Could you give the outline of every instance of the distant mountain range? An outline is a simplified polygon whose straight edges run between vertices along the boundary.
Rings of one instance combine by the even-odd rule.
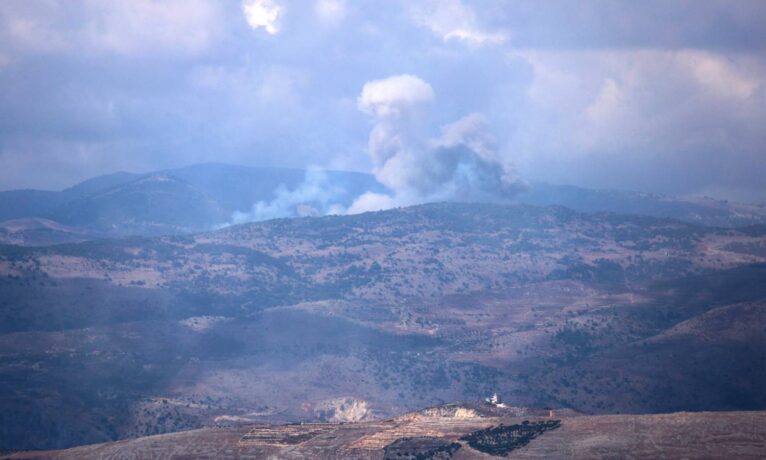
[[[247,167],[218,164],[205,164],[144,174],[118,173],[96,177],[59,192],[32,190],[0,191],[0,242],[16,244],[41,245],[111,236],[181,234],[204,231],[229,223],[234,212],[248,212],[257,202],[273,200],[278,189],[294,190],[302,184],[307,176],[305,171],[296,169]],[[355,197],[366,191],[385,191],[371,175],[352,172],[325,171],[327,183],[340,185],[334,197],[340,205],[349,206]],[[43,224],[51,230],[42,234],[39,230],[42,220],[53,221]],[[312,200],[308,199],[305,204],[312,205]]]
[[[304,183],[307,171],[295,169],[252,167],[218,164],[203,164],[143,174],[122,172],[96,177],[61,191],[21,190],[0,192],[0,243],[31,245],[43,245],[86,240],[111,236],[185,234],[206,231],[230,223],[235,212],[249,212],[258,201],[267,203],[276,198],[277,190],[294,191]],[[576,187],[533,183],[526,192],[508,199],[517,203],[537,205],[559,205],[586,213],[605,212],[671,218],[706,226],[731,227],[766,224],[766,207],[708,199],[684,199],[643,193],[609,190],[594,190]],[[352,172],[326,171],[326,187],[333,186],[333,199],[341,206],[348,207],[358,195],[366,191],[385,192],[385,187],[378,183],[372,175]],[[310,206],[318,205],[308,196],[303,204]],[[296,209],[287,210],[285,218]]]
[[[707,197],[681,198],[656,194],[616,190],[597,190],[578,187],[537,183],[531,185],[528,191],[518,197],[518,202],[533,205],[559,205],[581,212],[591,213],[606,212],[678,219],[690,223],[714,227],[736,227],[754,225],[762,225],[766,223],[766,207],[762,204],[748,204],[715,199]]]

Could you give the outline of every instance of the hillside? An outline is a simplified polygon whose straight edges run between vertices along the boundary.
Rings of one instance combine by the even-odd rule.
[[[248,212],[257,202],[270,202],[275,199],[280,190],[296,190],[305,182],[307,172],[299,169],[236,166],[220,164],[203,164],[142,174],[121,172],[92,178],[59,192],[32,190],[25,190],[0,192],[0,221],[16,219],[43,218],[65,225],[75,227],[88,239],[95,239],[105,236],[184,234],[210,230],[230,222],[235,212]],[[366,191],[382,191],[383,187],[377,183],[371,175],[351,172],[325,171],[323,178],[325,188],[332,187],[332,200],[343,206],[349,206],[355,197]],[[315,202],[310,196],[302,201],[307,206],[316,206]],[[287,214],[295,209],[286,209]]]
[[[755,227],[743,230],[710,229],[672,220],[608,214],[583,214],[563,208],[442,203],[350,216],[272,220],[191,236],[103,240],[46,247],[0,246],[0,405],[0,447],[8,449],[55,448],[230,423],[369,420],[394,416],[416,408],[448,401],[478,399],[497,391],[515,406],[568,407],[584,413],[642,413],[698,410],[749,410],[766,408],[765,364],[766,234]],[[747,335],[736,335],[737,321],[748,322]]]
[[[52,452],[27,452],[5,457],[9,459],[57,458],[62,459],[152,458],[226,458],[399,459],[404,458],[459,459],[513,458],[517,459],[554,458],[583,459],[621,458],[726,458],[761,459],[766,443],[766,412],[681,413],[661,415],[624,415],[584,416],[556,413],[551,418],[546,412],[512,408],[485,409],[486,402],[448,405],[419,411],[388,420],[342,424],[269,425],[244,426],[236,428],[193,430],[169,435],[155,436]]]
[[[0,223],[0,244],[31,246],[43,246],[64,243],[80,242],[98,238],[98,234],[80,228],[70,227],[48,219],[40,218],[23,218],[8,220]]]
[[[766,223],[766,206],[762,204],[758,205],[719,200],[708,197],[681,198],[664,195],[618,190],[602,190],[542,183],[535,183],[517,198],[518,202],[537,206],[560,205],[582,212],[609,212],[625,214],[645,215],[662,218],[672,218],[699,225],[722,227],[734,227],[761,224]]]
[[[220,164],[202,164],[141,174],[121,172],[95,177],[61,191],[20,190],[0,192],[0,222],[42,219],[74,229],[75,237],[72,231],[48,233],[39,237],[31,231],[27,237],[4,238],[7,243],[28,245],[52,244],[96,239],[105,237],[177,235],[209,231],[231,223],[280,217],[331,214],[348,207],[364,192],[386,193],[386,189],[369,174],[335,171],[308,171],[284,168],[250,167]],[[704,198],[681,198],[617,190],[596,190],[534,182],[518,195],[508,196],[506,202],[539,206],[557,205],[586,213],[605,212],[668,218],[709,227],[740,227],[766,224],[766,207]],[[263,212],[254,215],[254,206]]]

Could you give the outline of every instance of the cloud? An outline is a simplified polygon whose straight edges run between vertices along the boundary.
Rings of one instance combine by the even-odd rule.
[[[537,106],[559,116],[559,132],[576,143],[572,145],[582,151],[602,150],[647,149],[665,152],[690,148],[730,147],[764,140],[756,125],[765,120],[766,82],[762,66],[746,59],[693,50],[649,50],[601,51],[555,53],[530,51],[518,53],[534,68],[534,78],[530,91],[531,101]]]
[[[285,7],[273,0],[243,0],[242,7],[246,20],[250,27],[255,30],[262,28],[269,34],[273,35],[279,33],[279,23],[280,17],[285,13]]]
[[[766,121],[766,63],[748,56],[697,50],[674,50],[641,49],[569,51],[524,50],[515,52],[532,67],[533,77],[529,90],[529,106],[524,109],[531,121],[518,135],[516,141],[530,145],[523,152],[525,169],[535,175],[545,174],[553,181],[577,171],[577,180],[603,187],[623,187],[654,190],[666,193],[694,193],[709,189],[709,182],[716,182],[719,191],[725,187],[755,186],[757,175],[766,172],[762,159],[766,136],[762,128]],[[531,128],[547,124],[547,138]]]
[[[605,50],[650,48],[661,49],[751,50],[760,52],[766,45],[766,31],[762,25],[766,17],[766,3],[758,0],[745,0],[733,2],[728,0],[708,0],[703,3],[690,0],[667,0],[619,1],[589,0],[574,2],[567,0],[482,0],[475,10],[484,21],[492,21],[513,32],[512,44],[517,47],[553,50]]]
[[[65,2],[57,1],[1,2],[0,7],[0,24],[8,41],[17,52],[56,53],[107,53],[130,56],[169,54],[196,55],[208,50],[219,36],[221,19],[217,4],[201,0],[170,0],[159,2],[151,0],[119,1],[97,0],[74,0]]]
[[[88,2],[89,14],[99,20],[91,21],[86,29],[89,43],[99,44],[107,50],[125,54],[136,54],[148,52],[153,49],[191,53],[199,53],[206,50],[218,34],[218,12],[214,3],[197,0],[174,0],[159,2],[148,0],[142,0],[126,2],[106,2],[93,0]]]
[[[440,1],[432,1],[412,6],[412,15],[416,23],[426,28],[446,42],[451,41],[460,41],[475,45],[493,44],[498,45],[506,43],[509,38],[509,33],[504,30],[488,31],[481,27],[475,11],[460,0],[444,0]]]
[[[422,158],[444,157],[443,165],[457,158],[481,171],[476,145],[467,147],[472,155],[458,155],[460,142],[448,142],[440,128],[476,112],[484,115],[473,131],[494,134],[494,163],[511,159],[525,178],[595,187],[617,187],[682,194],[739,186],[766,198],[764,148],[766,50],[766,3],[756,0],[699,2],[655,0],[636,2],[504,0],[391,1],[383,8],[373,0],[275,0],[251,5],[281,9],[275,20],[257,20],[253,31],[241,1],[177,0],[0,0],[0,87],[11,89],[0,93],[0,187],[56,187],[118,169],[148,170],[211,161],[303,168],[307,164],[379,173],[381,178],[420,199],[432,192],[418,190],[403,169],[430,178],[416,169],[434,167]],[[419,82],[404,78],[362,89],[365,82],[389,75],[420,77]],[[42,174],[36,164],[57,164],[55,171]],[[269,24],[280,39],[266,39]],[[87,169],[79,159],[88,152]]]

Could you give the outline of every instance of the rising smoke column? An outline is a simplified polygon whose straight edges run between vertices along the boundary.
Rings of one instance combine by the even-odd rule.
[[[502,202],[510,201],[524,186],[517,176],[511,164],[500,156],[493,137],[488,133],[484,118],[479,114],[471,114],[443,127],[438,137],[429,139],[425,121],[428,109],[434,98],[434,91],[428,83],[413,75],[399,75],[366,83],[357,101],[359,109],[372,117],[374,124],[368,141],[368,150],[377,180],[392,191],[391,195],[368,192],[357,198],[347,212],[354,213],[433,201],[479,201]]]
[[[303,183],[291,190],[283,186],[276,189],[272,200],[255,203],[250,211],[233,213],[231,224],[286,217],[366,212],[437,201],[509,202],[525,187],[516,174],[512,164],[501,156],[481,114],[471,114],[442,127],[438,136],[429,138],[427,120],[428,110],[434,98],[434,91],[428,83],[413,75],[400,75],[366,83],[358,100],[358,108],[372,118],[373,124],[368,143],[368,150],[376,179],[392,192],[387,194],[369,191],[357,197],[347,210],[340,203],[345,191],[343,184],[334,183],[321,170],[309,169]]]

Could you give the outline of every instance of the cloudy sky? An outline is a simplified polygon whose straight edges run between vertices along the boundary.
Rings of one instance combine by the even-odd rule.
[[[512,189],[518,179],[588,186],[766,201],[766,8],[766,2],[717,0],[573,1],[450,0],[434,1],[294,0],[3,0],[0,4],[0,190],[27,187],[57,189],[97,174],[123,170],[139,172],[211,161],[253,165],[330,168],[373,172],[405,201],[412,195],[439,199],[443,193],[472,193],[479,198]]]

